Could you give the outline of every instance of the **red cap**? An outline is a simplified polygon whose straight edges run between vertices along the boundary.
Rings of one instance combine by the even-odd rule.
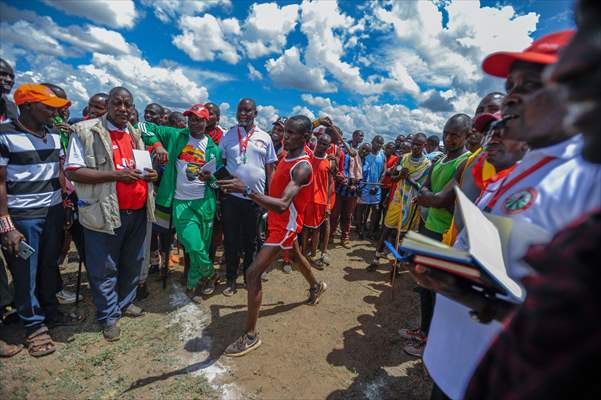
[[[546,35],[536,40],[527,48],[521,52],[496,52],[487,56],[482,63],[482,67],[485,72],[491,75],[504,78],[508,76],[510,68],[514,61],[518,60],[540,64],[553,64],[557,62],[560,50],[567,45],[575,33],[575,30],[566,30]]]
[[[197,104],[195,105],[194,105],[183,113],[184,116],[188,116],[189,114],[193,114],[200,118],[207,120],[209,119],[209,112],[206,107],[202,104]]]
[[[501,112],[497,112],[493,114],[487,113],[483,113],[477,116],[472,122],[472,127],[478,132],[484,133],[484,130],[490,122],[502,119],[501,118]]]
[[[70,106],[72,104],[69,100],[58,97],[51,89],[46,86],[32,83],[27,83],[19,86],[16,90],[13,95],[16,105],[21,105],[27,103],[41,103],[54,108],[62,108],[66,106]]]

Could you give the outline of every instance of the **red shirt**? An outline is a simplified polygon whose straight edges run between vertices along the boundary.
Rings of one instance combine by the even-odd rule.
[[[294,198],[288,209],[282,213],[277,213],[272,211],[268,211],[268,225],[270,229],[292,231],[300,233],[303,228],[305,209],[307,205],[313,198],[313,175],[310,182],[303,187]],[[269,196],[279,198],[281,198],[285,189],[292,178],[292,170],[299,164],[305,162],[311,165],[309,156],[305,154],[301,156],[291,160],[283,158],[279,162],[271,180],[269,191]]]
[[[148,193],[148,183],[140,179],[132,183],[116,182],[116,188],[119,206],[120,210],[137,210],[143,208],[146,204]],[[133,153],[133,142],[128,132],[115,130],[109,131],[113,147],[113,159],[116,170],[122,170],[126,168],[135,168],[135,163]]]
[[[383,188],[391,188],[393,185],[392,178],[391,180],[391,175],[386,174],[381,183]],[[399,157],[395,155],[391,155],[387,161],[385,167],[387,170],[391,168],[395,165],[399,158]]]
[[[208,133],[211,138],[215,144],[219,144],[224,132],[223,131],[220,126],[216,126],[215,128]]]

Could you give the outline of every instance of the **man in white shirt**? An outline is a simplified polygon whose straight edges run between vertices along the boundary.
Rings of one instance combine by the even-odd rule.
[[[543,88],[542,73],[544,67],[556,61],[559,49],[567,44],[573,32],[560,32],[542,37],[522,53],[494,53],[483,61],[483,69],[489,74],[506,78],[507,95],[502,105],[502,115],[511,117],[504,128],[504,137],[519,140],[525,140],[532,149],[508,176],[489,186],[476,204],[482,209],[514,220],[514,230],[509,245],[508,274],[515,279],[521,279],[534,273],[521,259],[530,245],[551,238],[518,238],[521,223],[534,224],[551,235],[580,215],[601,205],[601,188],[597,185],[601,178],[601,169],[584,161],[580,155],[582,147],[582,137],[568,135],[560,126],[565,111],[556,92],[548,88]],[[502,326],[498,323],[482,324],[469,317],[471,309],[438,294],[429,338],[424,355],[424,361],[435,383],[433,398],[463,398],[466,386],[480,359]],[[455,247],[467,246],[461,232]]]
[[[277,158],[270,135],[255,125],[255,118],[257,114],[256,103],[253,99],[245,98],[238,103],[236,116],[238,124],[229,129],[227,133],[223,136],[219,144],[228,172],[244,181],[251,188],[253,193],[264,193],[269,184]],[[230,296],[235,293],[240,257],[242,253],[244,272],[248,268],[253,260],[257,244],[257,229],[260,209],[252,200],[243,194],[235,193],[225,193],[221,202],[224,231],[227,287],[222,294]]]

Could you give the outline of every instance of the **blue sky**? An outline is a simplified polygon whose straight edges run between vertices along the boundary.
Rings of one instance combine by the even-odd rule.
[[[544,34],[573,27],[570,1],[341,1],[284,1],[258,2],[242,0],[122,0],[116,1],[4,0],[0,5],[0,56],[15,64],[18,83],[29,81],[49,81],[63,86],[74,103],[72,113],[78,116],[90,95],[119,84],[131,88],[140,111],[148,102],[157,102],[172,109],[182,109],[191,104],[210,100],[222,106],[224,128],[232,125],[236,102],[243,97],[254,97],[259,105],[258,123],[266,130],[277,115],[304,113],[312,117],[324,114],[330,115],[346,132],[360,127],[369,135],[383,134],[389,137],[418,131],[439,134],[446,118],[457,112],[473,113],[479,98],[489,92],[502,89],[502,80],[485,76],[480,69],[481,58],[493,51],[522,49]]]

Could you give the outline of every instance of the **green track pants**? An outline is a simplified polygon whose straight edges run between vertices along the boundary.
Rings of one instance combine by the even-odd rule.
[[[211,276],[214,272],[213,264],[209,257],[209,249],[212,237],[213,221],[215,210],[215,206],[211,207],[205,202],[214,202],[214,199],[180,200],[174,198],[173,207],[173,223],[176,230],[178,241],[183,245],[190,260],[190,266],[187,278],[187,285],[189,289],[194,289],[200,280]]]

